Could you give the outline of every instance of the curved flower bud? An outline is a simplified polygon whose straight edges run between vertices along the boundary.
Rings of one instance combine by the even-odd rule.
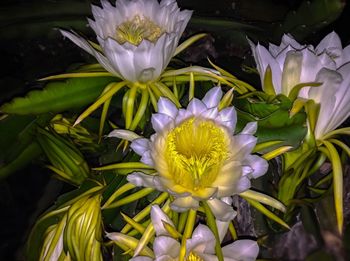
[[[210,90],[202,100],[194,99],[189,103],[187,109],[177,109],[172,102],[165,98],[160,98],[158,105],[160,111],[152,116],[152,125],[156,132],[150,139],[137,139],[132,142],[131,147],[136,153],[142,156],[140,161],[153,167],[158,172],[154,175],[147,175],[139,172],[135,172],[127,176],[128,181],[138,186],[153,187],[159,190],[165,191],[173,195],[174,200],[171,204],[172,209],[179,212],[198,207],[200,201],[207,201],[214,214],[220,220],[225,221],[234,219],[235,213],[231,205],[224,202],[222,198],[232,196],[250,188],[250,178],[256,178],[266,173],[268,165],[265,160],[251,153],[258,139],[252,135],[256,129],[255,123],[248,126],[242,134],[233,135],[236,124],[236,110],[231,107],[219,111],[218,107],[223,93],[218,86]]]
[[[180,253],[180,243],[169,235],[164,235],[165,228],[161,227],[163,222],[157,223],[161,220],[165,221],[167,220],[171,222],[164,212],[157,206],[153,206],[151,212],[152,223],[157,225],[155,228],[157,236],[154,241],[153,248],[155,259],[153,259],[147,256],[138,256],[131,259],[131,261],[171,260],[178,260]],[[186,251],[185,260],[203,261],[206,260],[219,260],[215,254],[215,238],[211,230],[206,225],[199,224],[193,232],[192,237],[186,241]],[[222,248],[225,261],[232,261],[236,260],[249,261],[255,260],[259,252],[259,246],[254,240],[238,240]],[[221,240],[227,231],[228,224],[223,224],[219,222],[220,226],[224,226],[225,230],[218,230],[223,233],[220,237]]]
[[[193,12],[186,10],[180,11],[175,0],[162,0],[160,3],[156,0],[117,0],[114,8],[107,0],[101,0],[102,7],[92,5],[92,12],[95,20],[89,20],[89,24],[96,34],[99,46],[88,41],[73,32],[61,30],[61,33],[72,41],[77,45],[95,57],[102,66],[109,72],[118,77],[133,83],[144,83],[157,80],[174,55],[177,46],[181,36]]]

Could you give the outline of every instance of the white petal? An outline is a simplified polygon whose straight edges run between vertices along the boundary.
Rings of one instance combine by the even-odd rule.
[[[203,111],[207,110],[207,109],[204,103],[196,98],[195,98],[191,100],[187,107],[187,111],[188,110],[193,113],[192,114],[196,116],[201,114]]]
[[[304,46],[300,44],[294,39],[292,35],[288,34],[284,34],[282,38],[281,47],[283,46],[284,47],[289,45],[290,46],[294,49],[299,50],[304,48]]]
[[[60,30],[61,33],[68,38],[77,45],[95,57],[102,66],[108,71],[116,76],[120,78],[122,78],[119,72],[119,71],[114,68],[112,63],[102,54],[98,51],[93,48],[86,40],[74,33],[68,32],[69,31]]]
[[[165,255],[174,258],[178,257],[180,250],[180,244],[174,239],[170,237],[164,236],[160,236],[155,238],[154,243],[153,249],[156,257],[158,258],[163,256]]]
[[[212,232],[207,226],[200,224],[194,229],[192,236],[192,238],[187,240],[186,244],[186,248],[188,252],[193,251],[197,253],[205,253],[214,254],[215,252],[214,248],[215,246],[215,238]]]
[[[141,162],[152,167],[155,167],[155,163],[151,155],[151,152],[152,151],[148,150],[143,153],[141,158],[140,161]]]
[[[135,69],[134,58],[134,46],[127,42],[121,45],[115,40],[111,38],[107,38],[104,43],[105,44],[103,47],[106,56],[115,70],[117,70],[123,78],[129,81],[133,82],[137,82],[137,73]]]
[[[300,80],[302,68],[302,62],[303,56],[301,52],[297,51],[289,51],[286,55],[283,66],[282,79],[282,94],[288,96],[290,92],[294,86],[300,83]]]
[[[234,156],[236,160],[242,160],[248,155],[251,153],[255,146],[257,141],[257,138],[251,135],[241,134],[239,134],[232,137],[232,144],[233,156]]]
[[[213,120],[218,117],[218,114],[219,112],[217,107],[213,107],[215,108],[211,108],[203,112],[202,112],[201,116],[202,116],[207,119],[211,119]]]
[[[220,221],[228,221],[233,220],[236,215],[236,212],[231,205],[227,204],[219,199],[215,199],[217,198],[206,201],[208,204],[215,217]]]
[[[267,161],[264,159],[256,155],[248,155],[250,156],[246,158],[247,161],[243,163],[248,164],[249,164],[248,166],[252,169],[252,173],[251,171],[248,176],[251,178],[257,178],[263,175],[267,172],[269,166]]]
[[[259,247],[257,243],[255,241],[251,240],[238,240],[222,248],[223,254],[226,257],[232,258],[236,260],[245,261],[255,261],[259,253]]]
[[[148,139],[144,138],[141,138],[133,140],[130,146],[133,150],[135,152],[139,155],[142,156],[146,151],[150,150],[150,143]]]
[[[174,226],[173,222],[171,220],[161,209],[158,205],[153,205],[151,209],[151,220],[155,230],[157,236],[170,236],[170,235],[166,229],[164,227],[162,221],[164,221],[172,226]]]
[[[208,108],[213,108],[218,106],[223,94],[221,88],[222,87],[213,87],[208,91],[202,100],[202,101],[207,107]]]
[[[139,172],[133,172],[133,173],[128,175],[127,178],[128,181],[136,186],[140,186],[145,187],[154,188],[160,191],[164,191],[164,189],[160,183],[157,176],[149,175]]]
[[[163,131],[169,124],[173,123],[173,118],[165,114],[161,113],[157,113],[153,114],[151,119],[152,125],[154,130],[159,133]]]
[[[322,39],[315,49],[318,54],[323,53],[321,52],[326,52],[332,57],[340,57],[342,50],[342,46],[341,41],[338,35],[333,30],[332,32]]]
[[[343,76],[343,80],[340,87],[334,94],[336,99],[333,110],[332,114],[327,114],[330,119],[327,125],[323,132],[326,133],[335,129],[347,119],[350,115],[350,90],[349,92],[350,84],[350,63],[347,63],[338,69],[338,72]],[[323,117],[325,116],[320,116]]]
[[[256,133],[258,125],[257,126],[257,122],[250,122],[248,123],[247,123],[243,130],[242,130],[240,134],[243,134],[252,135]]]
[[[311,88],[308,94],[309,95],[308,99],[312,99],[317,103],[319,103],[324,104],[327,100],[328,99],[336,93],[339,88],[342,81],[342,75],[335,71],[324,68],[322,68],[318,73],[316,77],[316,80],[323,83],[321,87]]]
[[[264,84],[264,80],[267,67],[270,66],[272,73],[273,84],[276,94],[282,93],[281,92],[281,80],[282,72],[280,66],[274,57],[269,53],[267,49],[259,44],[258,44],[255,49],[253,53],[255,53],[255,55],[254,56],[258,67],[257,68],[259,72],[262,86],[265,88]]]
[[[325,53],[319,56],[315,55],[316,54],[308,49],[303,49],[302,52],[303,56],[302,69],[300,78],[300,82],[311,82],[315,81],[317,73],[324,67],[327,68],[331,69],[335,69],[336,65],[334,61],[326,54]]]
[[[166,115],[174,119],[175,119],[176,116],[178,112],[178,110],[175,104],[171,102],[168,98],[162,97],[160,97],[158,101],[158,112]]]
[[[135,141],[133,140],[138,139],[142,137],[140,136],[134,132],[129,130],[121,129],[115,129],[109,133],[107,137],[115,137],[121,139],[127,140],[130,141]]]
[[[230,222],[224,221],[216,220],[216,225],[217,227],[220,240],[220,242],[222,242],[224,238],[227,233]]]
[[[181,109],[178,112],[178,114],[175,120],[175,124],[177,125],[184,121],[185,120],[193,116],[193,115],[189,110]]]
[[[236,124],[237,120],[237,116],[236,111],[234,107],[223,108],[219,113],[220,119],[223,124],[227,127],[228,127],[230,132],[233,132],[235,129]]]
[[[237,185],[237,194],[243,192],[247,190],[251,187],[251,183],[249,178],[245,176],[242,176],[238,182]]]
[[[177,212],[183,212],[189,210],[190,208],[197,209],[199,206],[199,202],[190,196],[186,197],[179,197],[174,200],[171,204],[171,209]]]

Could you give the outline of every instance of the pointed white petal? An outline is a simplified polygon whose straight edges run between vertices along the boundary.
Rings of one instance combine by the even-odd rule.
[[[233,219],[236,215],[236,211],[234,211],[233,207],[230,205],[220,200],[215,198],[207,201],[208,204],[215,217],[220,221],[229,221]]]
[[[176,116],[178,112],[178,110],[174,103],[172,103],[169,99],[164,97],[160,97],[158,101],[158,112],[166,115],[174,119],[175,119]]]
[[[147,187],[152,188],[154,188],[160,191],[164,191],[164,189],[160,183],[157,176],[149,175],[145,174],[141,172],[133,172],[133,173],[128,175],[127,178],[128,181],[133,184],[137,186]]]
[[[235,129],[236,124],[237,120],[237,115],[236,111],[234,107],[223,108],[219,113],[220,119],[223,124],[230,129],[228,130],[233,133],[233,132]]]
[[[202,101],[207,107],[208,108],[212,108],[217,107],[221,99],[223,94],[221,88],[222,87],[213,87],[208,91],[202,100]]]
[[[170,237],[166,236],[160,236],[155,238],[154,243],[153,249],[156,257],[157,257],[157,259],[163,256],[169,256],[173,258],[174,258],[178,257],[180,250],[180,244],[174,239]]]
[[[201,101],[196,98],[195,98],[191,100],[187,107],[187,110],[191,112],[192,114],[196,116],[199,115],[206,110],[207,110],[206,105]]]
[[[152,125],[154,130],[158,133],[162,132],[168,125],[173,123],[173,118],[165,114],[161,113],[157,113],[153,114],[151,119]]]
[[[257,257],[259,252],[259,248],[258,244],[254,241],[253,240],[249,240],[243,239],[245,240],[238,240],[222,248],[223,253],[225,257],[233,258],[234,260],[249,261],[255,261]]]
[[[267,161],[264,159],[256,155],[250,155],[246,158],[246,162],[243,163],[246,164],[253,170],[248,174],[249,179],[250,178],[257,178],[263,175],[267,172],[269,166]]]
[[[192,238],[187,240],[186,245],[187,250],[189,251],[193,251],[197,253],[202,252],[210,254],[214,254],[215,252],[214,248],[215,244],[215,238],[212,232],[207,226],[200,224],[194,229],[192,236]]]
[[[242,130],[240,134],[254,135],[256,133],[258,125],[257,126],[257,122],[251,122],[247,123],[243,130]]]
[[[133,140],[130,146],[134,152],[135,152],[139,155],[142,156],[146,151],[150,150],[150,143],[148,139],[142,138],[137,139]]]
[[[220,240],[220,242],[222,242],[224,238],[228,231],[229,223],[231,222],[216,220],[216,225],[217,227]]]
[[[249,178],[245,176],[242,176],[238,182],[237,185],[237,194],[238,194],[247,190],[251,187],[251,183]]]
[[[147,165],[154,167],[155,165],[155,163],[152,157],[151,152],[152,151],[148,150],[143,153],[141,158],[140,161],[141,162]]]
[[[211,108],[203,112],[202,112],[201,116],[203,116],[205,118],[214,120],[214,119],[218,117],[218,114],[219,112],[217,107],[213,107],[215,108]]]
[[[336,59],[340,57],[342,52],[342,46],[341,41],[338,35],[338,34],[333,31],[332,32],[322,39],[315,49],[318,54],[323,53],[321,52],[326,52],[332,57],[336,58]]]
[[[174,225],[170,218],[162,211],[158,205],[153,205],[151,209],[151,220],[155,230],[157,236],[170,236],[170,235],[166,229],[164,227],[162,221],[164,221],[172,226],[174,226]]]

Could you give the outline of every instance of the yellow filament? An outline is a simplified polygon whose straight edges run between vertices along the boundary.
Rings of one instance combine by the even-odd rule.
[[[206,120],[195,118],[191,118],[185,121],[168,133],[166,140],[165,156],[169,170],[175,183],[193,191],[207,187],[210,187],[215,180],[225,160],[228,158],[229,152],[228,148],[229,144],[229,138],[225,130],[210,120]]]
[[[203,259],[199,256],[196,254],[192,252],[191,251],[189,255],[186,259],[186,261],[204,261],[204,259]]]
[[[155,43],[165,31],[161,27],[156,24],[150,19],[146,17],[140,17],[138,14],[131,19],[119,25],[116,29],[116,33],[115,38],[119,44],[123,44],[126,42],[128,42],[136,46],[137,46],[141,43],[143,39],[145,39],[151,42]]]

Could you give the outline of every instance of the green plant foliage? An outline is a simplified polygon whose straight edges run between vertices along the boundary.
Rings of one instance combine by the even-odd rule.
[[[303,1],[297,10],[293,10],[288,13],[285,19],[280,27],[276,27],[275,36],[276,38],[280,38],[282,34],[287,32],[293,35],[297,39],[302,39],[306,37],[311,33],[315,32],[319,30],[332,22],[337,19],[342,12],[345,6],[345,2],[342,0],[316,0],[312,1]]]
[[[306,115],[303,111],[298,113],[292,117],[289,116],[289,112],[292,105],[291,101],[283,96],[282,95],[270,102],[265,101],[252,98],[240,99],[235,99],[234,104],[237,110],[238,117],[237,128],[238,133],[249,121],[257,121],[258,125],[258,129],[255,135],[258,137],[258,143],[269,141],[284,141],[277,146],[281,146],[287,145],[297,148],[305,136],[307,131],[306,124]]]
[[[38,261],[42,249],[42,245],[48,228],[58,223],[62,217],[66,212],[68,207],[76,202],[83,197],[87,195],[91,195],[99,192],[103,187],[96,181],[90,180],[86,180],[80,187],[80,188],[62,195],[57,199],[56,204],[40,217],[39,217],[30,234],[27,241],[26,248],[27,253],[26,260],[31,261]]]
[[[50,82],[41,90],[35,90],[30,92],[24,97],[18,97],[7,103],[1,106],[0,110],[5,113],[12,114],[28,115],[29,114],[38,114],[50,112],[59,112],[74,108],[79,108],[93,102],[100,94],[105,86],[114,79],[111,77],[101,77],[97,78],[74,78],[63,81]]]
[[[87,163],[84,158],[82,154],[75,146],[75,145],[61,136],[55,133],[51,133],[43,129],[39,128],[37,134],[37,139],[41,147],[50,161],[53,166],[48,167],[55,172],[58,176],[60,178],[66,181],[75,185],[80,185],[88,176],[90,171]]]
[[[0,179],[4,178],[13,173],[23,168],[42,153],[40,146],[36,143],[35,138],[36,128],[39,126],[46,126],[53,115],[45,114],[38,116],[24,115],[26,116],[18,115],[11,115],[0,121],[0,152],[1,150],[0,158],[1,162],[0,169]]]

